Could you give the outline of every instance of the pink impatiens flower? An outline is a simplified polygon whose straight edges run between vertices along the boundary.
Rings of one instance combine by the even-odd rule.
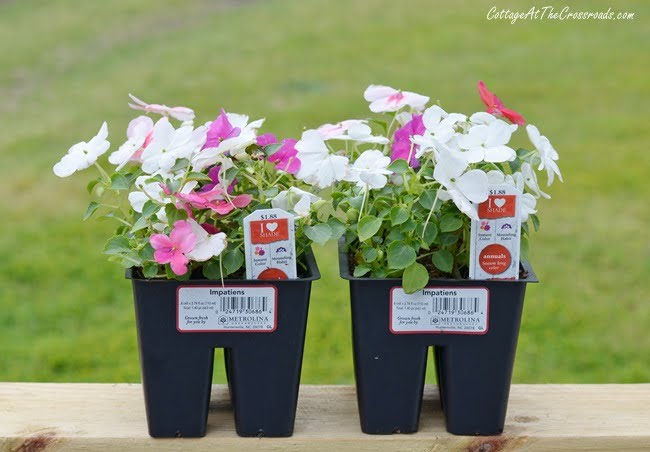
[[[261,135],[256,138],[256,143],[257,145],[262,147],[278,143],[277,137],[273,134],[271,133],[268,133]]]
[[[416,135],[423,135],[426,129],[422,119],[423,115],[414,115],[411,120],[395,132],[391,155],[391,160],[403,159],[408,161],[409,165],[414,168],[418,168],[420,164],[415,156],[419,146],[412,143],[410,138]]]
[[[416,110],[422,110],[429,100],[429,97],[420,95],[412,92],[397,90],[388,86],[378,85],[371,85],[364,91],[364,99],[370,103],[369,107],[371,111],[376,113],[397,111],[404,107],[408,106]]]
[[[222,215],[226,215],[236,209],[246,207],[252,200],[252,196],[248,194],[239,195],[228,199],[224,199],[223,189],[219,186],[215,186],[213,189],[207,192],[176,193],[175,197],[181,201],[197,209],[209,209]]]
[[[132,109],[144,111],[148,113],[154,113],[166,116],[170,116],[180,121],[192,121],[195,116],[194,110],[184,107],[170,107],[160,104],[149,104],[136,97],[131,94],[128,95],[134,103],[130,103],[128,104]]]
[[[486,106],[486,110],[487,112],[496,116],[502,116],[515,124],[523,126],[525,124],[525,120],[521,114],[511,109],[506,108],[502,101],[495,94],[488,90],[484,82],[479,80],[478,84],[478,88],[481,99]]]
[[[240,135],[241,131],[240,127],[233,127],[229,120],[227,115],[224,109],[221,109],[221,113],[210,125],[207,134],[207,140],[201,149],[205,149],[217,147],[221,142],[227,139],[236,137]]]
[[[162,264],[169,264],[173,272],[178,275],[184,275],[187,271],[187,265],[190,260],[186,255],[192,251],[196,242],[196,237],[192,230],[190,223],[183,220],[179,220],[174,223],[173,228],[169,236],[162,234],[155,234],[150,237],[150,243],[154,250],[154,258],[157,263]]]
[[[295,146],[298,140],[289,138],[282,141],[282,146],[277,151],[266,159],[271,162],[276,162],[275,168],[278,170],[284,171],[291,174],[297,173],[300,169],[301,163],[297,156],[298,151],[296,150]]]

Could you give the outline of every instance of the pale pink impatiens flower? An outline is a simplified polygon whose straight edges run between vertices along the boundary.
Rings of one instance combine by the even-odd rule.
[[[190,259],[185,255],[191,253],[196,243],[196,237],[189,222],[184,220],[179,220],[174,223],[173,228],[169,236],[162,234],[155,234],[150,237],[150,243],[154,250],[154,260],[160,264],[169,264],[173,272],[178,275],[184,275],[187,271],[187,265]]]
[[[515,124],[524,126],[525,120],[521,114],[511,109],[505,107],[502,101],[495,94],[488,90],[484,82],[479,80],[478,84],[478,88],[481,99],[486,106],[486,111],[491,114],[504,117]]]
[[[170,116],[180,121],[193,121],[195,117],[194,111],[190,108],[178,106],[174,107],[170,107],[160,104],[149,104],[131,94],[128,95],[134,103],[130,103],[128,104],[132,109],[144,111],[148,113],[154,113],[166,116]]]
[[[376,85],[371,85],[364,91],[364,97],[366,101],[370,102],[370,110],[376,113],[397,111],[404,107],[409,106],[418,111],[423,109],[428,102],[430,98],[413,92],[397,90],[388,86]]]
[[[222,215],[226,215],[236,209],[246,207],[252,200],[252,196],[248,194],[244,194],[226,199],[221,186],[216,186],[208,192],[175,193],[174,195],[176,198],[192,207],[199,209],[209,209]]]
[[[152,119],[147,116],[139,116],[131,121],[127,129],[127,141],[121,145],[119,149],[111,154],[108,159],[110,163],[117,165],[116,171],[118,171],[130,161],[141,161],[141,157],[144,150],[151,142],[153,138],[153,134],[154,124]]]
[[[276,136],[272,133],[266,133],[262,135],[259,135],[256,139],[256,143],[257,145],[262,147],[267,146],[273,144],[277,144],[278,140]]]

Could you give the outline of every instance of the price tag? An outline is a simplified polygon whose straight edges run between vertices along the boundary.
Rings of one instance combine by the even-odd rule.
[[[521,193],[514,187],[507,184],[490,186],[490,195],[486,201],[478,205],[478,212],[479,220],[473,220],[471,227],[470,262],[469,275],[470,279],[518,279],[519,273],[520,241],[521,224],[519,214]]]
[[[294,216],[283,210],[275,208],[258,210],[247,216],[244,220],[244,238],[247,279],[288,279],[297,278],[294,221]]]

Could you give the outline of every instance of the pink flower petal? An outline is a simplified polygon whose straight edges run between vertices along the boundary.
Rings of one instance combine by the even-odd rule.
[[[251,202],[253,197],[249,194],[243,194],[241,195],[235,196],[231,201],[234,206],[238,208],[242,208],[248,206]]]
[[[175,274],[180,275],[184,275],[187,271],[187,265],[189,262],[189,258],[186,257],[182,252],[176,251],[172,257],[169,263],[172,270]]]
[[[173,245],[176,250],[182,253],[188,253],[193,249],[196,243],[196,237],[192,230],[190,223],[184,220],[175,221],[172,232],[170,234],[170,238]]]
[[[276,144],[278,142],[277,138],[274,134],[270,133],[266,133],[257,137],[256,142],[257,146],[267,146],[272,144]]]
[[[150,244],[155,250],[159,249],[172,248],[172,243],[169,237],[163,234],[155,234],[150,237]]]

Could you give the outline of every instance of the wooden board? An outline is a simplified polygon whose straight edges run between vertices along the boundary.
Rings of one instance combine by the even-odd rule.
[[[511,450],[627,450],[650,451],[650,384],[624,385],[513,385],[504,435],[496,437],[458,437],[446,433],[436,386],[426,387],[419,434],[377,436],[360,433],[354,388],[349,386],[302,386],[294,436],[290,438],[238,438],[234,431],[233,415],[227,400],[227,390],[222,386],[214,386],[206,438],[197,439],[151,439],[147,434],[141,386],[136,384],[66,384],[0,383],[0,450],[27,452],[64,450],[79,451],[83,450],[228,451],[428,451],[455,450],[491,452]]]

